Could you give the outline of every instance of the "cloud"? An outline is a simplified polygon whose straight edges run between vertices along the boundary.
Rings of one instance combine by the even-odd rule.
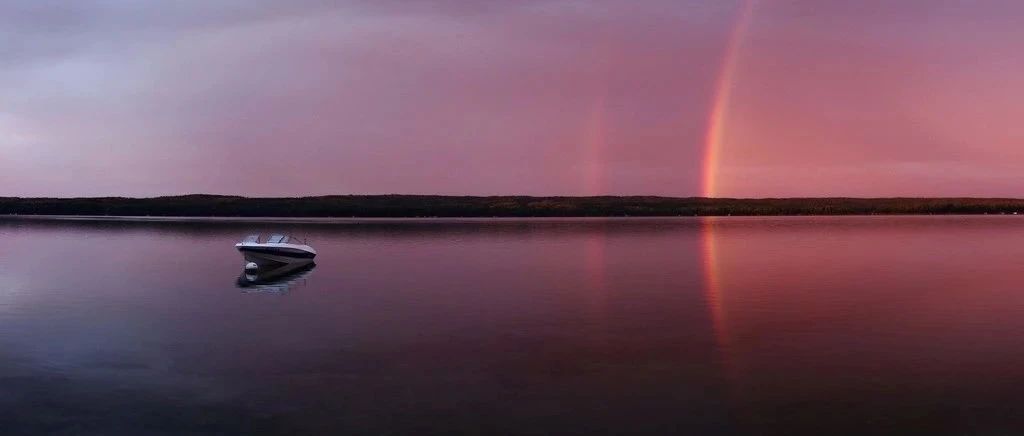
[[[141,2],[126,0],[9,0],[0,6],[0,170],[6,195],[151,195],[202,192],[272,195],[347,193],[538,194],[636,194],[693,195],[699,192],[704,130],[713,86],[739,1],[624,1],[538,0],[503,2],[458,0],[292,1],[256,0]],[[884,171],[902,173],[899,193],[942,194],[936,187],[964,183],[980,195],[1012,195],[1006,184],[974,175],[1020,160],[1019,103],[1024,85],[1014,74],[1024,63],[1014,43],[1024,36],[1011,19],[1024,9],[1018,2],[991,0],[964,5],[953,1],[860,2],[836,1],[758,2],[753,26],[743,46],[722,159],[722,192],[728,195],[883,194],[890,188],[872,182]],[[924,163],[932,163],[937,174],[915,185]]]
[[[0,92],[9,115],[40,138],[30,167],[4,168],[27,180],[26,194],[85,195],[116,193],[144,195],[199,191],[273,195],[360,192],[523,193],[583,193],[584,185],[577,163],[586,151],[583,131],[597,93],[608,93],[609,175],[619,161],[629,166],[630,178],[612,182],[611,189],[639,192],[663,181],[662,193],[685,192],[696,178],[697,147],[708,90],[702,85],[713,75],[718,43],[704,37],[722,31],[716,20],[729,19],[729,8],[706,8],[697,3],[651,2],[640,8],[617,2],[537,1],[510,3],[457,1],[383,2],[177,2],[160,6],[126,1],[92,1],[73,4],[19,2],[4,4],[5,33],[0,75],[15,86]],[[76,177],[75,184],[43,177],[59,164]],[[645,179],[645,165],[660,175]]]

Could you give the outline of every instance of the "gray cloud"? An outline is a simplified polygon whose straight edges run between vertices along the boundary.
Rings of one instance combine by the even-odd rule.
[[[609,136],[602,159],[627,162],[632,179],[609,189],[638,190],[651,181],[639,176],[645,163],[679,186],[693,185],[708,79],[714,74],[719,42],[703,40],[722,31],[721,20],[730,18],[730,6],[708,9],[689,2],[683,10],[667,2],[651,2],[636,8],[619,2],[600,3],[571,1],[492,2],[451,1],[283,2],[263,1],[185,1],[160,4],[127,1],[7,2],[0,7],[2,33],[0,79],[16,85],[0,91],[8,131],[19,130],[19,140],[0,145],[18,157],[0,162],[0,168],[21,182],[15,194],[94,195],[110,193],[145,195],[201,191],[276,195],[347,192],[583,193],[579,163],[589,153],[585,130],[598,94],[609,96],[602,134]],[[673,158],[650,161],[655,156],[668,145]],[[279,174],[268,180],[260,171]]]

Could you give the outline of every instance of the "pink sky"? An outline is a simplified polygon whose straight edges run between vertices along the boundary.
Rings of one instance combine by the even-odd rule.
[[[735,0],[530,0],[511,2],[455,0],[292,1],[246,0],[160,2],[11,0],[0,7],[0,196],[160,195],[202,192],[261,196],[371,193],[584,195],[601,194],[701,195],[706,137],[715,88],[742,2]],[[712,170],[719,196],[1024,196],[1024,75],[1023,27],[1024,3],[1006,0],[955,1],[951,0],[756,0],[748,31],[738,44],[718,163]]]

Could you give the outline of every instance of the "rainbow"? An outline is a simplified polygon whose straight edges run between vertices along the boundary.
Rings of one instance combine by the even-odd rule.
[[[585,117],[582,142],[585,148],[585,155],[583,171],[583,188],[585,195],[601,195],[606,193],[607,181],[605,153],[607,148],[609,83],[610,62],[607,44],[598,47],[600,57],[598,64],[594,66],[595,74],[595,85],[594,100],[590,106],[590,111]]]
[[[604,152],[607,147],[607,91],[603,87],[592,106],[584,133],[584,141],[587,153],[585,161],[584,176],[584,187],[586,195],[602,195],[606,189],[605,182]]]
[[[752,21],[756,0],[743,0],[736,22],[729,37],[725,50],[720,70],[715,82],[714,93],[704,141],[703,183],[702,192],[705,197],[716,197],[719,193],[717,182],[717,173],[724,140],[724,132],[739,60],[741,47]],[[722,364],[725,378],[733,385],[738,378],[739,372],[733,354],[727,323],[722,281],[720,250],[716,235],[718,218],[705,216],[702,220],[702,254],[705,279],[705,297],[713,332]]]
[[[704,141],[704,153],[702,194],[706,197],[714,197],[718,195],[718,189],[716,175],[723,143],[724,133],[739,57],[741,46],[752,20],[756,0],[742,0],[736,23],[728,39],[719,73],[715,82],[713,98]]]

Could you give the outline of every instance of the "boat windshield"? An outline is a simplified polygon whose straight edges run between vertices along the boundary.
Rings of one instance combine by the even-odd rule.
[[[246,237],[241,241],[244,243],[259,243],[260,235],[256,234],[258,235],[250,235]]]
[[[272,244],[279,243],[283,244],[284,243],[288,243],[289,239],[289,237],[284,235],[276,234],[270,236],[266,242]]]

